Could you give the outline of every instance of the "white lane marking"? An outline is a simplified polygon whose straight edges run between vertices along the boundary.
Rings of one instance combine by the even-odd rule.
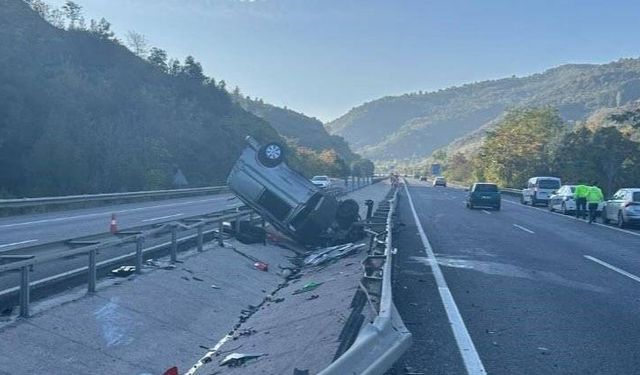
[[[33,240],[28,240],[17,242],[5,244],[1,244],[0,247],[0,249],[3,248],[19,245],[36,242],[39,240],[37,239],[31,239]]]
[[[436,259],[435,255],[418,216],[409,191],[405,183],[405,189],[415,222],[426,253],[430,261],[431,268],[438,287],[439,294],[441,298],[459,350],[468,374],[472,375],[481,374],[486,374],[485,369],[460,313]]]
[[[171,218],[181,216],[183,215],[183,213],[180,213],[176,214],[159,217],[142,220],[142,222],[147,222],[154,221]]]
[[[215,356],[223,345],[234,337],[231,335],[227,334],[212,348],[195,364],[184,374],[187,375],[193,375],[205,364],[211,361],[213,356]]]
[[[621,269],[601,260],[597,258],[588,255],[584,255],[585,258],[597,263],[614,271],[618,273],[628,277],[638,282],[640,282],[640,277],[639,277]]]
[[[491,212],[490,212],[486,210],[482,210],[482,212],[484,212],[486,214],[491,215]]]
[[[92,217],[108,215],[113,212],[114,213],[123,213],[146,210],[150,209],[166,207],[171,207],[190,204],[194,203],[198,203],[228,199],[228,197],[222,197],[218,198],[191,201],[162,205],[144,207],[129,209],[114,211],[107,211],[99,213],[81,215],[46,219],[27,222],[16,223],[10,224],[0,225],[0,228],[7,228],[37,224],[61,221]]]
[[[532,207],[528,205],[522,205],[521,203],[508,200],[509,199],[503,199],[502,201],[525,208],[533,209],[550,214],[553,214],[560,217],[563,217],[567,219],[571,219],[579,221],[585,221],[574,216],[570,215],[565,215],[561,213],[554,213],[544,209],[537,207]],[[640,233],[631,231],[616,227],[595,222],[591,224],[594,225],[616,231],[636,236],[640,236]]]
[[[535,232],[524,227],[516,224],[513,224],[513,226],[523,231],[527,232],[531,234],[535,234]]]

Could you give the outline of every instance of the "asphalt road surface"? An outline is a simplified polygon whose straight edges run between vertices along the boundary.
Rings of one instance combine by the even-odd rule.
[[[396,373],[459,374],[640,374],[640,234],[585,222],[516,203],[504,197],[501,211],[467,209],[464,204],[465,191],[449,188],[433,188],[424,183],[413,182],[408,189],[411,199],[405,191],[400,200],[400,219],[405,226],[396,245],[399,251],[395,266],[394,299],[404,322],[414,335],[414,345],[396,365]]]
[[[47,213],[15,216],[0,218],[0,254],[12,251],[24,247],[62,240],[108,232],[112,213],[116,215],[118,230],[154,223],[159,223],[222,210],[236,206],[242,203],[230,194],[213,195],[114,205],[83,209],[60,211]]]

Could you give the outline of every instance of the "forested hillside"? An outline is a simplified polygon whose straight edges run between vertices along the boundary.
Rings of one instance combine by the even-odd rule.
[[[223,82],[204,75],[201,65],[191,56],[181,61],[168,58],[166,51],[154,47],[145,55],[132,53],[115,36],[106,20],[85,20],[78,5],[68,1],[63,8],[54,8],[41,1],[0,0],[0,152],[0,197],[56,195],[141,190],[174,187],[176,171],[181,171],[189,186],[223,184],[230,169],[245,144],[244,138],[249,134],[261,141],[274,140],[285,141],[268,122],[252,114],[233,101]],[[300,152],[294,147],[289,150],[290,163],[308,175],[334,171],[347,172],[349,165],[330,151],[324,154],[313,152]],[[335,142],[338,152],[353,156],[344,143]]]
[[[609,194],[622,187],[636,187],[640,179],[640,103],[631,103],[624,106],[600,110],[587,120],[571,128],[554,108],[547,107],[527,108],[510,111],[489,130],[479,143],[477,152],[468,153],[456,152],[448,154],[437,152],[445,166],[445,175],[452,180],[470,183],[483,180],[496,182],[503,186],[521,188],[529,177],[537,175],[552,175],[560,177],[567,183],[591,183],[595,181]]]
[[[459,138],[466,136],[499,117],[509,108],[551,106],[558,109],[561,116],[568,121],[582,120],[599,108],[622,105],[640,98],[640,59],[623,59],[616,62],[602,65],[565,65],[523,78],[510,78],[469,84],[429,93],[416,93],[384,98],[361,105],[328,124],[330,131],[345,138],[363,156],[379,160],[409,158],[419,159]]]
[[[287,108],[282,108],[266,103],[261,99],[253,99],[241,95],[239,91],[235,91],[232,96],[240,105],[248,111],[267,121],[284,137],[293,145],[304,147],[318,151],[327,150],[333,150],[342,158],[349,163],[359,158],[359,156],[352,152],[347,142],[341,137],[334,135],[330,135],[319,120],[312,118],[300,113]]]

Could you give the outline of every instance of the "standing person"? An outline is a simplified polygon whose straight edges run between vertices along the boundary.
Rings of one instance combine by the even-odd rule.
[[[596,220],[595,219],[598,206],[604,199],[603,193],[599,187],[597,187],[595,181],[588,189],[587,200],[589,211],[589,224]]]
[[[587,207],[587,198],[589,187],[583,184],[580,184],[576,186],[574,194],[576,206],[575,214],[578,219],[582,218],[586,219],[587,215],[586,211]]]

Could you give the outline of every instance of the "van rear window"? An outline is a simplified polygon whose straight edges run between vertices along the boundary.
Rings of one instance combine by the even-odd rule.
[[[636,202],[640,202],[640,192],[634,192],[632,195],[632,201]]]
[[[560,186],[560,182],[557,180],[545,179],[541,179],[543,180],[538,180],[537,184],[539,188],[544,189],[558,189]]]

